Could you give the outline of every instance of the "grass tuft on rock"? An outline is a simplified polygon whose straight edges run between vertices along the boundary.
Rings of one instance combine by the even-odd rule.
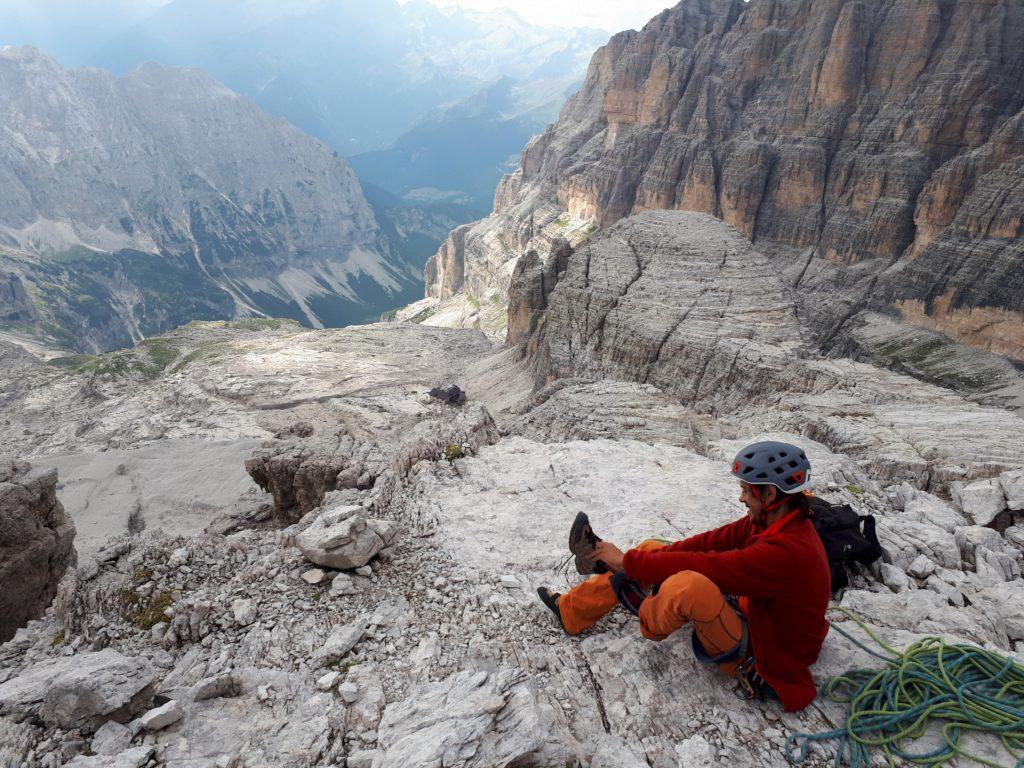
[[[149,630],[158,623],[164,620],[164,611],[173,605],[174,601],[173,592],[164,590],[150,595],[142,595],[131,588],[125,588],[120,591],[119,598],[123,618],[140,629]]]

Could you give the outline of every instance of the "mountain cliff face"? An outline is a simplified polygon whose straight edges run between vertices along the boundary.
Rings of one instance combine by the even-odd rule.
[[[594,55],[585,84],[551,127],[524,150],[520,169],[498,187],[493,215],[442,249],[427,270],[427,295],[443,298],[466,288],[478,302],[489,292],[505,297],[514,261],[531,248],[548,254],[560,222],[588,222],[602,228],[631,213],[661,208],[706,212],[726,221],[759,246],[795,290],[798,312],[824,350],[886,362],[914,374],[997,402],[1020,385],[1019,365],[1024,362],[1024,218],[1024,48],[1024,6],[1014,2],[950,0],[732,0],[685,0],[638,31],[619,34]],[[464,273],[461,285],[440,279]]]
[[[390,255],[353,172],[334,152],[199,72],[146,65],[119,79],[94,69],[68,70],[32,48],[0,51],[0,186],[0,280],[4,319],[42,333],[60,345],[91,351],[125,345],[196,317],[229,318],[238,314],[288,316],[315,327],[362,320],[402,301],[412,284],[411,268]]]

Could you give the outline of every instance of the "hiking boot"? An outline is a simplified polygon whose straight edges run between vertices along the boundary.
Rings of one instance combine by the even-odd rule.
[[[588,575],[607,572],[607,566],[601,561],[590,560],[590,556],[597,545],[601,540],[592,530],[587,513],[579,512],[572,525],[569,536],[569,549],[575,556],[575,563],[578,573],[582,575]]]
[[[545,587],[539,587],[536,592],[542,602],[556,617],[563,631],[565,630],[560,611],[557,601],[561,594],[552,592]]]

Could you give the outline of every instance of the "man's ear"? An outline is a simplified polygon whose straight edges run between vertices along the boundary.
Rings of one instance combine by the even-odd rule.
[[[775,486],[769,484],[764,486],[761,492],[761,500],[764,505],[768,505],[775,502],[778,498],[779,494],[779,489]]]

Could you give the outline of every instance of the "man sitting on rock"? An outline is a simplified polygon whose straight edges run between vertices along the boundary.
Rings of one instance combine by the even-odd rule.
[[[562,595],[540,587],[537,594],[571,636],[586,630],[620,603],[638,617],[642,636],[659,642],[688,623],[693,623],[693,647],[698,660],[714,664],[737,679],[746,698],[778,697],[787,711],[803,710],[817,694],[809,668],[816,660],[829,627],[824,615],[830,598],[830,572],[824,548],[811,520],[809,498],[804,492],[810,482],[810,464],[801,448],[781,442],[759,442],[746,447],[735,457],[731,473],[740,480],[740,500],[748,509],[746,517],[721,527],[672,544],[650,539],[626,552],[594,535],[584,512],[577,516],[569,538],[579,572],[597,574]]]

